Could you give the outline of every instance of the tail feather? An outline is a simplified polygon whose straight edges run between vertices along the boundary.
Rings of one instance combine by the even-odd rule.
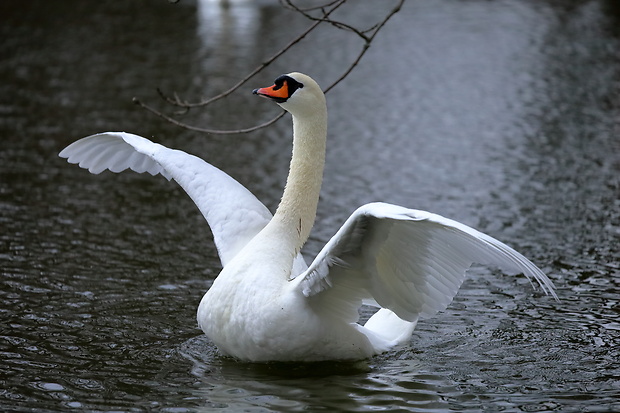
[[[405,343],[409,340],[414,330],[417,323],[417,319],[413,321],[407,321],[400,318],[392,311],[384,308],[381,308],[359,329],[367,336],[377,353],[383,352],[397,345]]]

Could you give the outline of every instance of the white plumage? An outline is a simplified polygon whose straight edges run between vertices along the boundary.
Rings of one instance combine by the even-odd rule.
[[[556,298],[553,284],[545,274],[521,254],[497,240],[458,222],[431,213],[384,203],[371,203],[357,209],[322,250],[308,268],[299,252],[314,223],[325,156],[327,113],[323,94],[317,84],[306,75],[293,73],[277,78],[275,86],[255,90],[256,94],[273,99],[293,115],[294,141],[290,172],[280,205],[274,217],[263,204],[243,186],[225,173],[193,155],[170,149],[133,134],[114,132],[95,135],[74,142],[59,154],[95,174],[107,169],[117,173],[126,169],[162,175],[179,183],[196,204],[211,227],[223,269],[201,301],[198,311],[198,324],[224,354],[251,361],[292,360],[361,359],[384,351],[409,339],[418,319],[432,316],[447,307],[461,286],[468,268],[474,263],[494,265],[509,273],[522,273]],[[358,310],[362,303],[382,307],[363,326],[358,323]]]

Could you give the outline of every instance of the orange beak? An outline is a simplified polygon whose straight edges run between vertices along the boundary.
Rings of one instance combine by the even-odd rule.
[[[277,102],[285,102],[289,97],[288,84],[285,80],[280,87],[274,84],[273,86],[262,88],[256,89],[252,92],[257,95],[273,99]]]

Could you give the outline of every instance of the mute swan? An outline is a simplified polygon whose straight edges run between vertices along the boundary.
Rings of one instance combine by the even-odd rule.
[[[254,90],[254,94],[271,99],[293,115],[293,150],[289,174],[281,201],[274,216],[244,187],[225,173],[196,157],[180,151],[170,149],[133,134],[119,132],[103,133],[83,138],[66,147],[59,155],[97,175],[105,169],[115,172],[131,169],[176,180],[194,201],[211,227],[223,269],[201,301],[197,313],[198,324],[223,354],[247,361],[302,361],[363,359],[408,341],[419,318],[427,318],[446,308],[456,294],[472,262],[495,265],[508,272],[519,273],[537,281],[544,292],[557,298],[551,280],[529,260],[500,241],[458,222],[427,212],[384,203],[373,203],[362,206],[351,215],[308,267],[300,253],[314,223],[324,167],[327,126],[327,112],[324,94],[314,80],[299,72],[277,77],[273,86]],[[381,307],[364,325],[358,324],[358,310],[362,303]]]

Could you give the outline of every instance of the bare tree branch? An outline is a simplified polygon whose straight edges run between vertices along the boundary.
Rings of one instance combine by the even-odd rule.
[[[196,102],[191,102],[181,99],[176,93],[172,96],[168,96],[158,89],[160,95],[167,103],[182,109],[182,112],[186,112],[193,108],[205,107],[232,94],[242,86],[302,40],[322,23],[327,23],[339,29],[351,32],[363,39],[364,43],[360,52],[339,78],[327,87],[323,92],[327,93],[347,77],[357,66],[371,45],[377,34],[402,7],[404,0],[399,0],[396,6],[388,12],[380,22],[365,30],[360,30],[349,24],[332,19],[329,16],[349,0],[331,0],[321,5],[309,8],[300,8],[290,0],[279,0],[283,6],[299,13],[313,22],[308,28],[292,40],[284,47],[262,63],[229,89],[213,97]],[[180,121],[142,102],[138,98],[134,98],[134,102],[143,108],[161,118],[177,126],[194,131],[211,134],[234,134],[251,132],[271,125],[281,118],[285,114],[284,110],[270,120],[258,125],[246,128],[230,130],[209,129],[190,125]],[[320,17],[309,14],[320,9]]]
[[[177,120],[147,105],[134,97],[133,102],[157,116],[175,125],[185,129],[208,134],[221,134],[219,135],[234,134],[247,133],[264,128],[273,124],[285,115],[286,111],[282,110],[279,114],[270,120],[261,124],[255,126],[242,129],[229,130],[209,129],[190,125]]]
[[[295,11],[301,14],[308,19],[312,21],[322,21],[330,24],[339,29],[346,30],[355,33],[365,41],[369,40],[365,33],[372,31],[379,25],[376,24],[369,28],[364,30],[360,30],[346,23],[332,19],[324,17],[315,17],[308,12],[313,11],[317,9],[323,9],[324,6],[319,6],[311,8],[303,9],[293,4],[292,0],[280,0],[280,2],[283,6],[287,8]]]
[[[371,45],[378,32],[384,27],[388,20],[401,10],[404,0],[400,0],[396,7],[394,7],[376,27],[371,35],[367,38],[365,43],[361,51],[357,57],[353,62],[337,80],[325,89],[324,93],[327,93],[334,87],[347,77],[359,63]]]
[[[208,99],[193,103],[186,101],[181,101],[176,94],[174,98],[161,94],[170,104],[188,109],[198,107],[203,107],[228,96],[234,92],[289,50],[296,44],[302,40],[325,20],[333,12],[346,2],[348,0],[338,0],[330,3],[334,5],[330,10],[324,13],[323,19],[318,19],[303,32],[292,40],[283,48],[262,63],[237,83],[227,90],[219,94]]]

